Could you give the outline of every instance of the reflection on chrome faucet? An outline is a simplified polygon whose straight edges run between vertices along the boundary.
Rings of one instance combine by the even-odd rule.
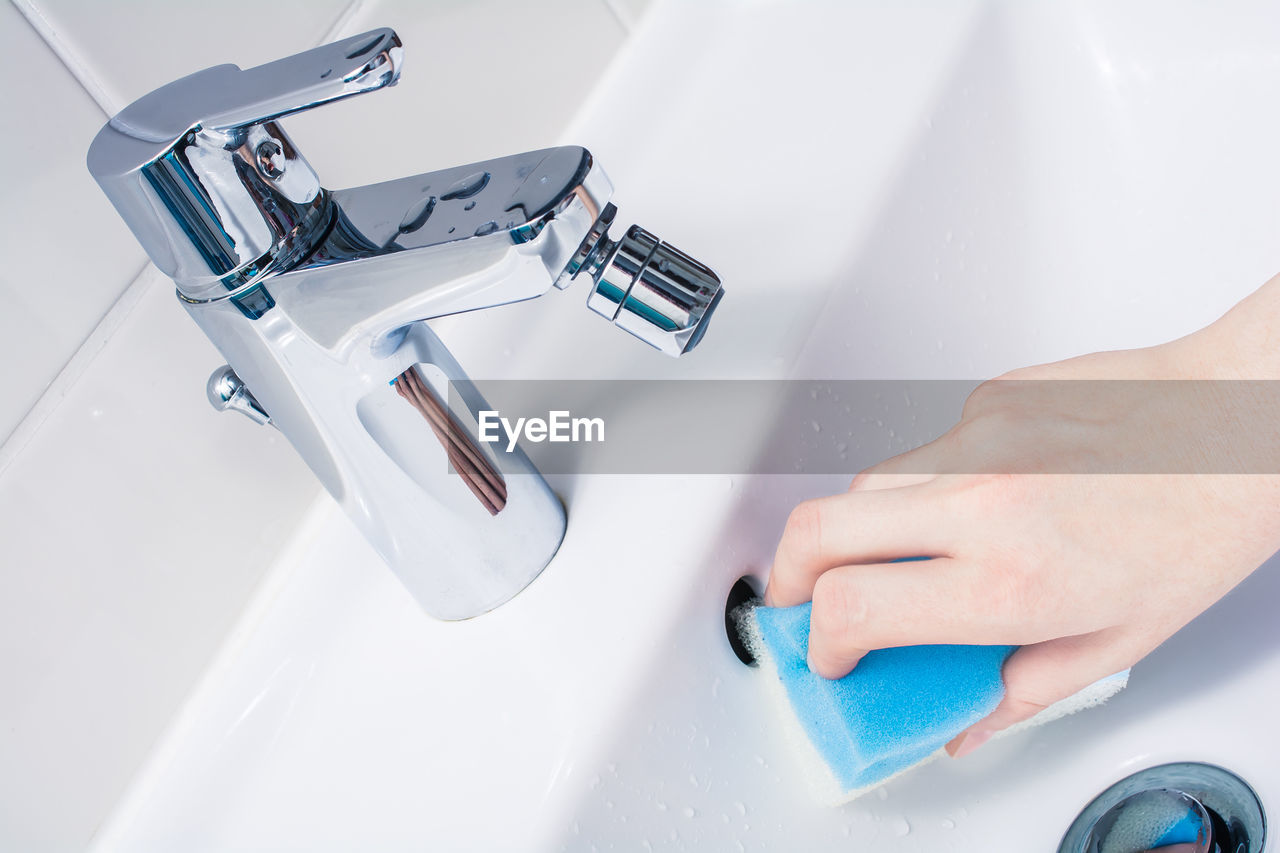
[[[402,44],[393,30],[380,29],[251,69],[220,65],[172,82],[126,107],[101,130],[88,153],[88,168],[159,268],[174,279],[181,302],[230,363],[209,380],[210,400],[277,426],[429,613],[448,619],[469,618],[503,603],[530,582],[553,556],[565,531],[564,509],[522,452],[504,455],[500,473],[491,448],[475,442],[477,412],[491,409],[423,320],[532,298],[583,277],[590,308],[663,352],[678,356],[697,345],[723,292],[713,271],[634,225],[616,242],[607,235],[615,214],[609,181],[584,148],[547,149],[346,190],[328,191],[276,120],[282,116],[396,83],[400,71]]]

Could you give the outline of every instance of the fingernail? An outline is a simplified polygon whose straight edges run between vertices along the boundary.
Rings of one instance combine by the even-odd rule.
[[[953,754],[953,758],[961,758],[973,752],[985,744],[992,736],[994,732],[988,731],[980,730],[968,733],[961,740],[957,746]]]
[[[812,672],[816,673],[815,665],[814,665],[812,653],[811,649],[806,651],[806,662],[808,669]]]
[[[763,599],[764,606],[772,607],[774,606],[772,593],[771,592],[771,588],[767,586],[764,592]]]

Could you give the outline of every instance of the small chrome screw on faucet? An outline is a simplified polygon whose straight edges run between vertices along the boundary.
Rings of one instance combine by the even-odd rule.
[[[267,178],[276,179],[284,175],[285,160],[281,146],[275,140],[267,140],[258,145],[255,152],[256,161],[260,172]]]

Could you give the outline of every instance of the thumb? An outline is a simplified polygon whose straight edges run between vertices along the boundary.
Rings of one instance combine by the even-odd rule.
[[[986,717],[963,732],[946,745],[948,753],[957,758],[971,753],[1000,731],[1029,719],[1058,701],[1065,699],[1097,681],[1127,668],[1144,655],[1148,648],[1135,653],[1137,644],[1121,633],[1120,628],[1111,628],[1085,635],[1067,637],[1024,646],[1016,650],[1004,664],[1003,671],[1006,693],[999,705]]]

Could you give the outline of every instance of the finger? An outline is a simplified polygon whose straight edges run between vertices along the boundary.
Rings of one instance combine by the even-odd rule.
[[[1029,719],[1055,703],[1069,697],[1097,681],[1128,668],[1148,651],[1126,637],[1122,629],[1114,628],[1079,636],[1061,638],[1025,646],[1015,651],[1004,664],[1003,671],[1006,693],[999,705],[987,717],[975,724],[948,743],[946,749],[954,758],[967,755],[986,743],[997,732]]]
[[[872,491],[926,484],[936,479],[937,474],[927,473],[896,473],[869,469],[856,475],[849,488],[850,492]]]
[[[857,563],[881,562],[901,557],[943,555],[948,541],[949,519],[940,502],[924,487],[863,493],[847,493],[803,502],[792,511],[778,546],[766,591],[766,602],[772,606],[790,606],[810,601],[817,578],[832,567]]]
[[[815,583],[809,642],[810,669],[827,678],[838,678],[848,673],[868,650],[922,644],[1000,644],[1020,635],[1020,624],[1036,617],[1013,612],[1010,604],[994,604],[972,568],[952,558],[943,557],[924,561],[839,567],[822,574]]]
[[[849,491],[868,491],[889,488],[897,488],[928,483],[937,477],[942,458],[939,438],[930,443],[890,458],[868,468],[856,475],[850,485]]]

